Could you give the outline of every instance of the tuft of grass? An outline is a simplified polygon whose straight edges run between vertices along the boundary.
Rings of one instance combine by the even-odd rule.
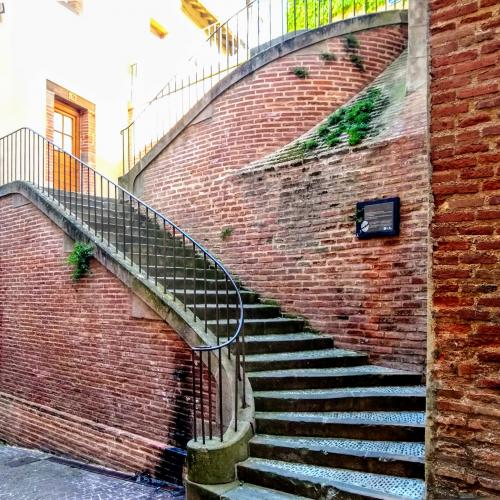
[[[365,71],[364,62],[363,58],[360,55],[356,54],[351,54],[350,56],[350,60],[356,68],[363,72]]]
[[[329,148],[341,144],[345,139],[350,146],[355,146],[365,139],[370,131],[375,109],[380,108],[386,104],[388,100],[378,88],[372,88],[367,91],[362,98],[348,106],[345,106],[337,110],[328,117],[325,123],[318,128],[315,136],[297,144],[298,150],[304,152],[314,149],[324,142]]]
[[[328,135],[329,133],[329,126],[326,124],[322,124],[318,129],[318,133],[319,137],[324,137]]]
[[[318,141],[315,139],[309,139],[303,143],[303,147],[305,151],[309,151],[314,149],[318,147]]]
[[[309,75],[309,73],[307,69],[302,67],[295,67],[294,69],[293,67],[292,73],[299,78],[304,79],[308,77]]]
[[[334,53],[326,51],[321,53],[320,54],[320,58],[325,61],[333,61],[337,60],[337,56]]]
[[[233,234],[233,228],[231,227],[225,227],[221,230],[220,235],[221,240],[225,241],[227,239]]]
[[[261,301],[263,304],[273,306],[279,306],[279,302],[277,300],[269,298],[262,298]]]
[[[350,50],[359,48],[360,44],[357,38],[354,34],[348,34],[344,36],[344,41],[347,49]]]
[[[335,132],[332,132],[326,137],[325,142],[329,147],[332,147],[337,145],[341,143],[341,138],[339,134]]]
[[[93,256],[94,248],[92,244],[88,243],[89,244],[78,242],[76,242],[72,251],[68,256],[67,260],[68,264],[72,265],[73,269],[71,277],[74,282],[79,280],[90,272],[90,260]]]

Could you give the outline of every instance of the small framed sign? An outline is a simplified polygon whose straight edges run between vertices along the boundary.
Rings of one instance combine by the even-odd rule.
[[[398,196],[391,198],[386,198],[382,199],[358,202],[356,206],[356,236],[361,239],[388,236],[394,236],[399,235],[400,211],[400,200]]]

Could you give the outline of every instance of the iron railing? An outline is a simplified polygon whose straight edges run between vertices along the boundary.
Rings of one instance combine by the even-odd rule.
[[[232,420],[235,430],[238,430],[238,410],[245,406],[244,312],[241,294],[235,281],[221,262],[174,223],[121,187],[54,143],[28,128],[22,128],[0,139],[0,186],[16,181],[22,181],[39,191],[40,195],[56,203],[65,214],[81,225],[101,245],[122,260],[161,294],[170,295],[180,312],[193,321],[213,340],[212,344],[191,347],[192,363],[193,438],[204,442],[217,436],[221,441]],[[232,360],[234,367],[234,392],[223,384],[223,355]],[[234,398],[231,416],[223,414],[223,398]]]
[[[122,151],[123,175],[127,172],[158,143],[161,138],[216,84],[237,67],[270,47],[298,34],[346,19],[384,11],[406,9],[410,0],[253,0],[223,23],[216,23],[207,28],[207,38],[204,50],[190,58],[192,68],[184,73],[175,76],[151,99],[147,105],[122,132]]]

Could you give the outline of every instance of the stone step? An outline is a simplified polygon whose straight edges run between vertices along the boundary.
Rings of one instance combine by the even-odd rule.
[[[175,256],[177,265],[183,265],[193,260],[193,251],[186,251],[185,254],[176,247],[175,248],[171,245],[155,245],[151,239],[149,245],[145,242],[139,245],[136,241],[133,245],[129,243],[118,243],[110,237],[109,240],[106,234],[105,239],[121,253],[125,252],[128,258],[134,257],[134,261],[138,260],[140,252],[142,260],[148,253],[151,260],[150,261],[153,268],[157,260],[158,263],[163,262],[164,257],[173,258]],[[196,254],[196,259],[202,259],[197,264],[204,270],[203,256],[200,254]],[[208,258],[207,260],[207,271],[211,267]]]
[[[347,412],[256,412],[256,419],[257,433],[290,436],[301,436],[332,437],[353,439],[419,442],[424,441],[425,425],[425,412],[405,411]]]
[[[249,443],[251,456],[259,458],[271,459],[331,467],[337,467],[381,474],[386,474],[424,479],[424,472],[425,447],[423,443],[390,441],[357,440],[341,438],[298,437],[263,435],[256,435]]]
[[[262,319],[251,319],[245,320],[245,335],[260,335],[273,334],[288,333],[301,332],[304,327],[304,321],[300,319],[290,318],[283,318]],[[230,324],[236,324],[236,320],[230,320]],[[214,324],[216,320],[209,320],[209,325],[213,322]]]
[[[149,245],[150,249],[158,249],[160,255],[165,247],[169,250],[169,254],[175,250],[176,255],[182,260],[186,254],[186,259],[193,254],[191,245],[184,248],[181,241],[173,239],[171,235],[162,231],[157,231],[152,234],[146,235],[145,232],[140,234],[140,241],[141,245]],[[139,240],[139,235],[137,231],[132,235],[123,232],[123,227],[121,231],[106,233],[106,240],[114,246],[117,246],[122,252],[124,247],[129,254],[134,244],[134,252],[137,252]],[[144,249],[141,246],[141,251]]]
[[[302,389],[348,387],[360,387],[394,385],[415,385],[423,382],[420,374],[414,373],[373,365],[363,365],[354,367],[338,368],[317,368],[263,371],[249,374],[250,380],[254,390],[269,390],[275,387],[279,387],[283,390],[290,389]]]
[[[230,483],[211,485],[194,483],[187,481],[187,489],[186,493],[188,498],[204,499],[237,500],[306,500],[306,497],[299,496],[282,492],[272,489],[258,486],[236,480]]]
[[[245,348],[246,354],[285,353],[297,351],[327,349],[333,348],[333,338],[327,335],[322,335],[311,332],[301,332],[299,333],[268,335],[263,335],[247,336],[245,339]]]
[[[123,220],[104,220],[98,219],[96,222],[92,216],[90,220],[86,216],[84,222],[97,232],[114,233],[116,232],[120,234],[128,234],[133,233],[144,237],[148,236],[151,237],[157,235],[159,237],[163,235],[163,230],[158,226],[154,226],[150,223],[140,222],[134,219],[132,223],[127,219],[125,222],[125,231],[123,228]],[[78,220],[82,220],[80,211],[76,212],[78,213],[72,212],[77,216]]]
[[[163,230],[159,219],[155,222],[143,215],[139,216],[133,213],[131,218],[129,213],[115,212],[108,210],[94,212],[91,206],[90,213],[89,212],[88,207],[84,207],[83,213],[79,204],[76,209],[73,205],[71,211],[71,212],[76,213],[81,217],[83,221],[99,227],[103,225],[107,227],[116,228],[116,232],[121,233],[125,222],[125,227],[132,226],[141,227],[144,233],[146,233],[146,228],[153,230]],[[65,206],[69,209],[69,205]]]
[[[72,199],[78,198],[80,203],[83,197],[85,204],[90,199],[91,206],[95,203],[100,204],[115,204],[115,198],[97,196],[79,191],[78,192],[72,191],[53,190],[52,188],[48,189],[47,187],[39,189],[47,195],[47,194],[52,198],[62,201]]]
[[[261,487],[249,484],[242,484],[220,495],[219,499],[224,500],[306,500],[306,497],[299,496],[278,491],[273,489]]]
[[[207,272],[207,277],[206,281],[203,277],[198,277],[194,279],[190,276],[184,276],[184,268],[176,268],[175,285],[176,290],[181,288],[184,289],[184,285],[188,289],[192,290],[195,288],[200,291],[205,289],[214,291],[217,290],[221,294],[225,294],[226,290],[226,282],[224,277],[220,277],[216,280],[208,276],[208,269]],[[169,289],[173,289],[174,285],[174,278],[172,274],[167,274],[171,269],[162,267],[158,269],[158,274],[162,277],[158,277],[158,281],[161,286],[165,285]],[[166,280],[160,272],[160,270],[167,276]],[[228,282],[228,290],[232,288]]]
[[[223,291],[207,290],[206,295],[204,290],[196,290],[188,289],[184,292],[181,280],[180,287],[175,292],[175,296],[185,304],[196,304],[201,305],[205,303],[205,294],[207,297],[207,302],[213,304],[217,300],[220,304],[225,303],[233,304],[233,307],[236,307],[236,303],[237,297],[236,293],[232,288],[228,291]],[[240,295],[244,304],[255,304],[259,302],[258,294],[247,290],[240,290]],[[231,325],[235,325],[235,320],[229,320]],[[209,320],[208,324],[215,323],[215,320]],[[169,293],[174,293],[173,289],[169,289]],[[250,323],[253,320],[249,320]]]
[[[388,409],[396,411],[416,411],[425,409],[425,386],[379,386],[377,387],[351,387],[328,389],[308,389],[265,391],[254,391],[255,405],[257,411],[349,411],[374,411]]]
[[[238,476],[240,480],[246,481],[262,487],[272,487],[281,491],[297,494],[316,499],[334,498],[345,499],[374,498],[390,500],[419,500],[425,497],[425,488],[424,481],[415,479],[326,467],[256,458],[250,458],[237,465]]]
[[[317,350],[283,353],[257,354],[247,356],[246,361],[247,372],[267,370],[271,368],[278,369],[294,369],[354,366],[365,364],[368,359],[367,355],[348,350],[338,349],[323,349]]]
[[[214,319],[224,320],[228,317],[232,319],[240,317],[240,308],[229,308],[217,306],[216,304],[210,303],[205,304],[203,303],[197,306],[198,316],[202,319],[216,320]],[[266,319],[279,317],[280,311],[279,307],[257,303],[255,304],[244,304],[244,316],[245,322],[251,319]],[[195,306],[188,304],[188,308],[193,311]]]

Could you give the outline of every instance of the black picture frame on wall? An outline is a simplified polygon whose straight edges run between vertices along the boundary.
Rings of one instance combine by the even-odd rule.
[[[357,202],[356,207],[356,236],[360,239],[365,239],[383,237],[398,236],[400,229],[400,197],[386,198]]]

